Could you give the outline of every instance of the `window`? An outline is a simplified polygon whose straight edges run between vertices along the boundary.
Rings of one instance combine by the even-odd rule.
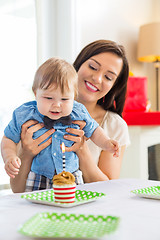
[[[35,4],[34,0],[0,0],[0,27],[1,31],[0,44],[0,83],[1,81],[0,91],[0,138],[2,138],[4,129],[7,124],[11,119],[12,113],[15,108],[23,103],[34,99],[31,88],[34,76],[37,66],[37,60],[36,31]],[[4,174],[0,174],[0,184],[4,183],[9,180],[3,169],[4,164],[3,163],[2,157],[0,157],[0,172],[4,171]]]

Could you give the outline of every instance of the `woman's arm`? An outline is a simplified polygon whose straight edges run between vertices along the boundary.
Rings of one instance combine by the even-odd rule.
[[[11,188],[14,193],[18,193],[26,191],[25,190],[26,182],[28,175],[30,171],[33,158],[31,154],[29,153],[28,155],[27,153],[24,149],[24,152],[23,149],[21,145],[21,143],[19,143],[17,149],[18,155],[21,160],[21,167],[20,167],[18,175],[15,176],[15,178],[10,178],[10,182]]]
[[[120,173],[122,162],[123,157],[125,149],[125,146],[121,146],[123,147],[120,147],[120,152],[119,157],[116,158],[112,156],[114,155],[106,151],[102,151],[100,157],[99,156],[98,166],[101,171],[111,180],[112,179],[118,179],[120,175]]]
[[[76,152],[79,158],[80,166],[80,168],[83,173],[84,182],[89,183],[87,182],[106,181],[104,180],[118,179],[120,174],[121,166],[125,148],[125,146],[121,147],[120,150],[120,154],[118,158],[113,157],[113,154],[112,154],[107,151],[102,151],[100,157],[99,156],[98,167],[94,161],[91,153],[86,142],[85,142],[81,148]]]
[[[96,164],[94,161],[91,153],[86,142],[85,141],[82,147],[77,151],[76,152],[77,156],[78,154],[79,160],[80,170],[82,171],[83,175],[84,182],[87,183],[99,181],[105,181],[109,179],[107,175],[104,174],[101,170]]]

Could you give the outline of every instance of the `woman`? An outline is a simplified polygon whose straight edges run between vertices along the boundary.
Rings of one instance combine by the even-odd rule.
[[[72,129],[66,129],[67,132],[78,135],[78,137],[71,135],[65,135],[66,139],[74,141],[75,143],[68,151],[75,151],[79,157],[80,167],[83,173],[84,182],[102,181],[110,179],[114,179],[119,177],[122,160],[125,148],[129,143],[129,138],[127,125],[121,117],[123,110],[125,99],[129,69],[127,59],[123,47],[112,41],[102,40],[97,40],[83,48],[73,64],[78,74],[78,96],[77,100],[85,105],[90,114],[105,130],[109,137],[118,141],[121,148],[121,152],[119,157],[115,158],[108,152],[102,150],[90,142],[90,140],[86,141],[83,138],[83,127],[85,123],[79,121],[80,130]],[[43,135],[39,139],[33,140],[32,137],[33,133],[42,127],[40,124],[36,124],[28,129],[29,126],[33,125],[33,121],[28,121],[22,128],[21,142],[22,144],[19,149],[19,155],[22,161],[22,165],[18,174],[15,179],[11,179],[11,187],[14,192],[23,192],[25,189],[25,184],[31,165],[33,157],[48,145],[51,143],[51,138],[46,142],[40,145],[38,145],[53,133],[49,131]]]

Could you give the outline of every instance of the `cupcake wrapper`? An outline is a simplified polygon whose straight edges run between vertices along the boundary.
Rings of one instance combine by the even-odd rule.
[[[70,188],[72,189],[67,188],[67,189],[62,188],[64,189],[52,188],[55,190],[53,191],[59,193],[63,193],[70,192],[68,193],[75,192],[76,188]]]
[[[74,186],[75,185],[67,186],[69,185],[64,186],[60,186],[54,185],[53,186],[55,201],[58,202],[69,203],[73,203],[75,201],[75,197],[76,185]]]
[[[75,201],[75,197],[72,197],[60,198],[55,197],[55,202],[59,202],[68,203],[73,203]]]

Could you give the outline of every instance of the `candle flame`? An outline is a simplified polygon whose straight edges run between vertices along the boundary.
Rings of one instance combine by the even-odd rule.
[[[62,153],[65,153],[65,145],[63,141],[62,144]]]

